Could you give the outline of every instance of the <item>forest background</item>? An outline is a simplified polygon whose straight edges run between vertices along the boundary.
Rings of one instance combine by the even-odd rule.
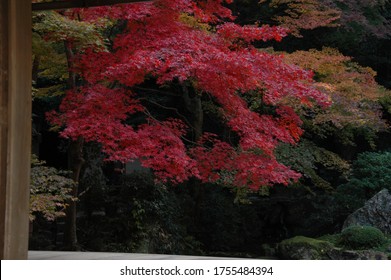
[[[106,7],[33,13],[33,146],[31,197],[31,224],[30,249],[49,250],[73,250],[240,256],[254,257],[268,255],[279,257],[275,249],[280,241],[297,236],[317,237],[338,235],[346,218],[380,190],[391,188],[391,162],[389,124],[391,109],[390,1],[326,0],[292,0],[180,1],[160,0],[153,3],[138,3]]]

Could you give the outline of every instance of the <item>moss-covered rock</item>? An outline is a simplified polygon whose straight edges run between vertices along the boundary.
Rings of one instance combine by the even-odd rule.
[[[330,259],[335,260],[385,260],[389,259],[388,255],[386,253],[374,250],[347,250],[340,248],[336,248],[330,252],[329,255]]]
[[[333,250],[334,246],[330,242],[322,240],[315,239],[302,236],[296,236],[296,237],[282,241],[278,247],[279,254],[282,259],[312,260],[329,259],[329,253]]]
[[[352,226],[343,230],[339,236],[338,245],[342,246],[348,249],[359,250],[370,249],[378,247],[386,243],[387,240],[383,233],[378,229],[374,227],[368,226]]]
[[[388,246],[391,245],[391,241],[385,238],[383,234],[379,235],[377,231],[372,229],[371,227],[369,236],[362,238],[361,233],[368,233],[367,226],[364,230],[360,229],[353,229],[355,238],[351,238],[350,231],[343,233],[323,236],[318,239],[311,238],[302,236],[298,236],[285,240],[278,244],[278,257],[282,259],[305,260],[385,260],[390,259],[391,255],[388,250]],[[342,240],[349,240],[349,244],[355,244],[354,249],[341,244]],[[355,235],[357,231],[360,232],[359,238]],[[365,244],[366,248],[364,250],[362,244]],[[366,242],[360,242],[364,239]],[[352,243],[352,239],[356,242]]]

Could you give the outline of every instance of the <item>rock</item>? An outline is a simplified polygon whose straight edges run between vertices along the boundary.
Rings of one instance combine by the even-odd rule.
[[[328,254],[334,249],[332,244],[329,242],[306,237],[302,236],[296,236],[296,237],[284,240],[279,244],[278,248],[279,254],[282,259],[310,260],[329,259]]]
[[[388,190],[384,189],[378,193],[365,203],[365,205],[357,210],[355,212],[348,216],[343,225],[343,229],[354,225],[361,226],[372,226],[380,229],[383,233],[387,234],[391,234],[391,195]]]
[[[335,247],[333,244],[327,241],[310,238],[302,236],[296,236],[296,237],[284,240],[278,246],[279,259],[308,260],[386,260],[389,258],[389,254],[374,250],[349,250],[342,248]]]
[[[386,253],[370,250],[366,250],[362,251],[357,251],[358,254],[358,258],[356,259],[363,260],[388,260],[388,256]]]
[[[344,248],[340,248],[328,241],[311,238],[303,236],[297,236],[286,240],[285,240],[278,244],[278,258],[286,260],[386,260],[390,258],[391,254],[386,253],[374,250],[352,250]]]
[[[328,257],[332,260],[388,260],[388,255],[385,253],[377,251],[371,250],[362,250],[358,251],[348,250],[344,250],[340,248],[335,248],[328,253]]]

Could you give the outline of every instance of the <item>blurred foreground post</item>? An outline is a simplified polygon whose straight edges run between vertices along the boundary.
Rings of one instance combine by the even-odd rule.
[[[26,259],[28,250],[29,183],[30,179],[31,128],[31,71],[32,67],[31,42],[32,17],[31,12],[31,0],[0,0],[0,7],[0,259]]]

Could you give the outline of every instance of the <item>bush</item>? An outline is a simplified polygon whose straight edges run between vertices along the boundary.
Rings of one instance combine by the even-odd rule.
[[[384,244],[387,240],[383,233],[379,229],[369,226],[352,226],[345,229],[341,232],[340,237],[338,244],[348,249],[358,250],[365,249],[369,249],[378,247]]]
[[[363,206],[365,202],[378,192],[385,188],[390,190],[391,182],[391,152],[364,152],[366,153],[359,154],[357,159],[353,164],[352,175],[350,178],[348,183],[341,185],[337,188],[337,199],[339,200],[339,204],[345,208],[346,214],[350,214],[357,209]]]

